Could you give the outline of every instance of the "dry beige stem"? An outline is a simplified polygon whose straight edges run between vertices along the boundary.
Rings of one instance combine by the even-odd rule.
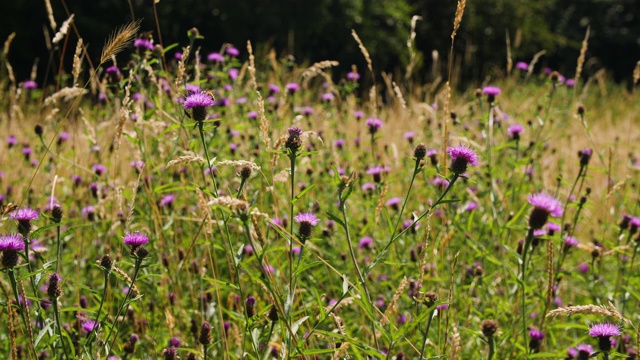
[[[352,35],[358,44],[361,51],[367,63],[368,68],[372,75],[373,73],[372,61],[368,51],[354,29],[352,29]]]
[[[14,33],[13,31],[7,38],[4,43],[3,52],[4,57],[6,57],[8,55],[10,47],[11,44],[16,35],[15,31]]]
[[[588,41],[590,33],[590,26],[588,26],[586,32],[584,39],[583,39],[579,57],[578,56],[575,78],[576,84],[579,80],[582,72],[584,61],[585,63],[586,52],[588,48]]]
[[[66,87],[46,98],[44,104],[46,105],[57,104],[61,100],[65,102],[70,101],[89,92],[89,91],[79,87]]]
[[[75,85],[77,85],[78,80],[81,69],[82,62],[81,57],[83,46],[83,42],[82,38],[80,38],[77,43],[73,59],[73,63],[72,74],[74,78],[73,83]]]
[[[50,0],[45,0],[45,6],[49,22],[50,22],[51,29],[55,31],[57,27],[57,24],[54,17],[53,11]]]

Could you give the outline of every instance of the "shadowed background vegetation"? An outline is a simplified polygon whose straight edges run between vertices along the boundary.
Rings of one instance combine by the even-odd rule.
[[[374,65],[378,71],[392,71],[406,66],[409,56],[406,46],[412,15],[418,15],[416,46],[421,54],[421,60],[414,73],[417,81],[429,81],[433,76],[433,51],[439,51],[440,64],[435,71],[445,71],[444,63],[450,42],[451,21],[456,5],[456,1],[434,0],[400,0],[396,1],[334,0],[299,1],[293,0],[237,1],[161,0],[157,6],[163,45],[187,41],[186,29],[196,26],[204,37],[197,45],[202,46],[202,54],[218,50],[226,42],[242,48],[247,39],[265,48],[274,48],[279,55],[291,54],[299,61],[338,60],[343,72],[349,72],[352,63],[363,69],[366,65],[350,34],[351,28],[356,30],[371,53]],[[616,81],[630,81],[632,69],[640,56],[640,8],[632,0],[597,1],[539,0],[474,0],[468,2],[464,20],[456,40],[461,82],[482,81],[487,76],[500,75],[507,70],[506,36],[509,36],[513,61],[529,61],[537,51],[547,50],[537,66],[555,68],[571,78],[587,26],[591,27],[587,60],[583,76],[588,77],[601,68],[608,69]],[[73,0],[66,1],[54,0],[52,3],[58,24],[65,20],[67,11],[76,15],[76,26],[90,47],[92,58],[98,57],[105,38],[115,28],[131,19],[131,14],[143,19],[142,30],[152,31],[157,44],[159,40],[151,0],[103,0],[96,2]],[[28,78],[35,57],[45,64],[48,57],[42,28],[48,23],[43,2],[25,1],[3,2],[0,14],[0,37],[4,38],[14,30],[17,34],[9,59],[15,69],[19,81]],[[39,67],[39,77],[44,76],[44,65]],[[72,56],[73,46],[66,48]]]

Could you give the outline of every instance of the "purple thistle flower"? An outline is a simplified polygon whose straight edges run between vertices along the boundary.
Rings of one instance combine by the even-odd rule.
[[[459,175],[465,173],[468,165],[476,166],[478,163],[478,158],[475,152],[471,149],[467,147],[463,146],[452,147],[448,148],[448,152],[452,159],[451,169],[454,173]]]
[[[378,118],[368,118],[365,123],[368,128],[370,133],[374,134],[381,128],[383,124],[381,120]]]
[[[247,113],[247,117],[250,119],[256,119],[258,117],[258,113],[256,111],[252,111]]]
[[[359,73],[355,71],[352,71],[347,74],[347,79],[354,81],[354,82],[359,80],[360,79],[360,75]]]
[[[404,133],[403,137],[411,142],[414,138],[415,137],[415,133],[413,131],[409,131]]]
[[[379,183],[381,180],[382,173],[384,172],[384,168],[381,166],[375,166],[368,169],[367,169],[366,173],[373,176],[374,182]]]
[[[274,84],[270,83],[272,84],[268,84],[268,89],[271,94],[278,94],[280,93],[280,89],[278,85]]]
[[[24,238],[19,234],[9,234],[4,236],[0,237],[0,251],[4,252],[9,251],[23,251],[25,248]]]
[[[335,99],[335,95],[332,93],[323,93],[321,96],[321,100],[324,102],[330,102],[334,100]]]
[[[285,90],[290,93],[295,93],[295,92],[300,90],[300,88],[301,88],[299,84],[292,82],[285,84]]]
[[[97,329],[100,327],[100,323],[96,321],[92,320],[87,320],[82,323],[82,327],[87,333],[88,334],[90,333],[95,329],[93,328]]]
[[[565,81],[565,85],[568,87],[574,87],[575,85],[575,80],[571,78]]]
[[[618,326],[608,323],[602,323],[598,324],[593,324],[590,326],[589,333],[590,336],[598,338],[598,346],[601,351],[607,353],[612,350],[612,341],[611,337],[615,336],[619,336],[621,333],[620,329]]]
[[[478,204],[476,202],[470,201],[465,208],[465,211],[470,212],[478,208]]]
[[[583,354],[587,356],[590,356],[594,351],[593,347],[587,344],[582,343],[578,345],[577,345],[575,349],[576,351],[576,357]]]
[[[365,112],[358,110],[354,112],[354,118],[355,116],[357,120],[362,119],[360,118],[364,117],[364,113]]]
[[[580,273],[585,274],[589,271],[589,265],[585,263],[580,263],[577,268]]]
[[[38,211],[28,208],[21,208],[14,211],[10,214],[10,219],[18,221],[18,230],[24,237],[28,234],[31,228],[30,221],[39,219],[39,215]]]
[[[295,221],[300,224],[299,232],[301,237],[305,240],[311,236],[312,227],[317,225],[320,220],[316,217],[314,213],[301,213],[294,217]]]
[[[523,71],[528,71],[529,67],[529,65],[525,62],[524,62],[521,61],[516,63],[516,69]]]
[[[239,56],[240,53],[238,49],[230,46],[226,48],[225,53],[233,57],[235,57]]]
[[[365,182],[361,187],[362,190],[366,192],[372,192],[376,187],[374,183],[370,182]]]
[[[228,74],[230,79],[234,82],[235,82],[239,74],[239,70],[235,68],[232,68],[228,70]]]
[[[95,219],[95,208],[91,205],[89,205],[81,209],[81,211],[82,217],[89,220],[90,221],[94,221]]]
[[[92,169],[95,173],[96,175],[100,176],[105,173],[106,173],[107,170],[105,166],[100,164],[94,164],[92,167]]]
[[[206,116],[206,108],[214,105],[214,101],[211,96],[204,92],[199,92],[190,95],[186,98],[183,104],[184,108],[192,110],[192,115],[193,119],[199,122],[205,120]]]
[[[391,207],[396,210],[398,210],[399,206],[402,201],[402,198],[398,197],[391,197],[385,204],[385,205]]]
[[[529,196],[527,200],[534,208],[530,214],[529,225],[534,230],[542,228],[546,223],[549,216],[560,217],[563,212],[562,205],[553,197],[545,193],[537,193]]]
[[[150,51],[154,50],[153,49],[153,42],[147,38],[137,38],[134,42],[134,47],[138,48],[139,49],[146,49]]]
[[[124,236],[124,244],[131,247],[131,254],[135,254],[142,246],[148,244],[149,240],[147,236],[139,232],[132,232],[134,233],[129,233]]]
[[[37,211],[32,209],[26,208],[21,208],[17,210],[16,210],[9,215],[9,216],[12,220],[21,221],[25,221],[38,220],[39,216]]]
[[[514,124],[510,126],[507,128],[508,137],[514,140],[519,140],[521,134],[524,130],[523,126],[518,124]]]
[[[339,149],[342,149],[346,142],[344,139],[338,139],[334,141],[334,146]]]
[[[175,199],[175,195],[171,194],[167,194],[169,195],[166,195],[160,200],[159,205],[161,207],[171,207],[171,206]]]
[[[23,88],[28,90],[32,90],[37,89],[38,85],[37,82],[36,82],[32,80],[28,80],[23,83]]]
[[[482,89],[483,94],[494,97],[500,94],[501,93],[501,89],[499,87],[491,86],[487,86]]]
[[[370,237],[363,237],[359,242],[359,243],[358,247],[361,249],[370,250],[372,247],[373,243],[373,239]]]
[[[208,55],[207,58],[209,61],[221,63],[224,62],[224,58],[225,59],[223,55],[217,52],[213,52]]]
[[[565,240],[564,241],[565,247],[573,247],[577,246],[579,242],[578,241],[575,237],[570,236],[566,236]]]

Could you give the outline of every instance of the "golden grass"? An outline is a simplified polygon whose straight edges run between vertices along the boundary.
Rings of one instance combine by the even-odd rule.
[[[100,59],[100,64],[103,64],[111,58],[123,50],[132,43],[133,39],[139,31],[141,20],[137,20],[135,21],[124,25],[110,36],[103,47]]]

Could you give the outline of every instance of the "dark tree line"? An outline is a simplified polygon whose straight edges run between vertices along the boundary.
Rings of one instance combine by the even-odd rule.
[[[353,63],[363,70],[366,65],[357,45],[351,36],[351,28],[356,30],[371,54],[376,70],[391,70],[405,67],[409,60],[406,42],[410,32],[410,21],[414,14],[423,18],[417,24],[416,48],[423,54],[415,75],[418,80],[427,80],[431,75],[432,50],[437,50],[441,61],[446,61],[456,4],[453,0],[161,0],[157,5],[164,46],[177,42],[183,46],[187,44],[187,30],[195,26],[205,38],[197,43],[205,54],[218,50],[223,43],[232,43],[243,51],[247,40],[251,40],[257,50],[273,47],[279,55],[292,54],[298,61],[339,60],[347,73]],[[543,49],[548,51],[538,64],[556,69],[572,77],[582,40],[588,25],[591,30],[584,77],[604,67],[611,71],[617,81],[629,79],[636,61],[640,60],[640,8],[634,0],[469,0],[454,49],[460,61],[463,81],[478,81],[491,74],[504,72],[506,68],[506,35],[510,38],[513,61],[529,61],[535,53]],[[40,77],[48,58],[42,28],[49,26],[43,0],[1,1],[0,9],[0,35],[3,40],[13,31],[17,32],[9,58],[20,81],[27,78],[35,58],[40,58]],[[127,0],[65,0],[69,11],[75,14],[75,22],[94,59],[98,57],[105,38],[118,26],[130,20],[132,10],[136,18],[143,18],[142,30],[153,31],[158,42],[152,0],[131,0],[131,8]],[[59,26],[67,17],[61,0],[50,0]],[[73,35],[67,49],[70,58],[77,40]]]

